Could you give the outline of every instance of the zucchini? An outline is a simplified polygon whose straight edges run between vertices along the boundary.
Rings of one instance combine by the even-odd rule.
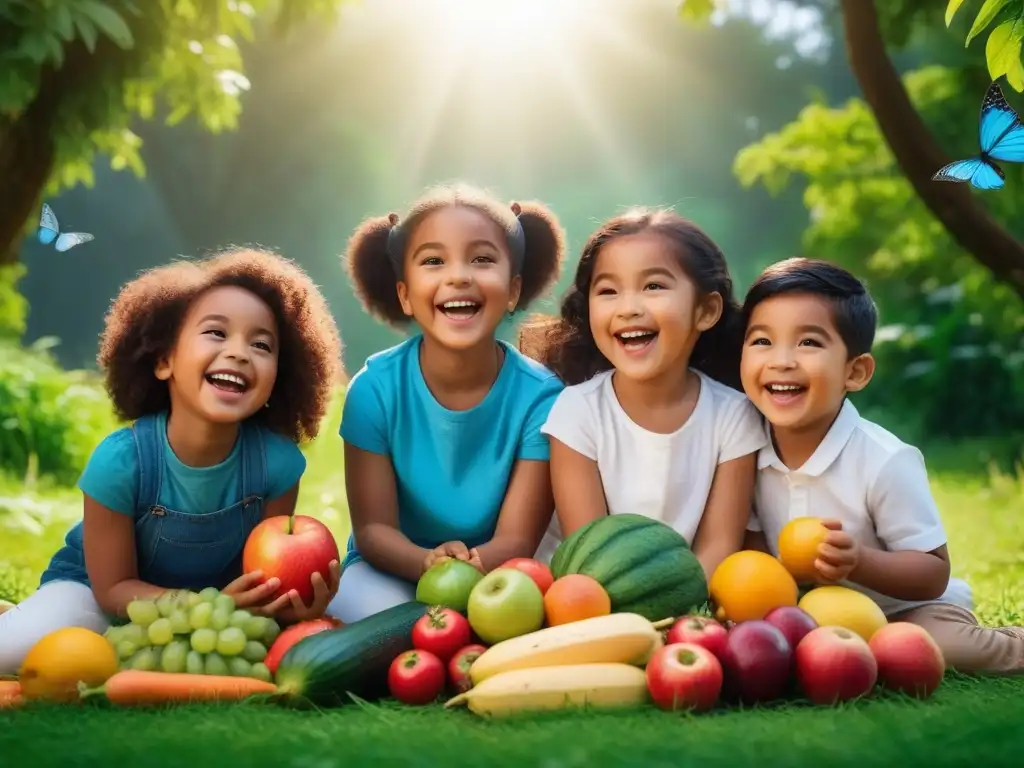
[[[387,678],[390,665],[399,654],[412,648],[411,632],[416,621],[428,612],[430,606],[412,600],[340,628],[319,632],[300,640],[284,656],[275,675],[279,693],[290,699],[310,702],[316,705],[339,705],[350,701],[349,693],[369,701],[387,695]]]

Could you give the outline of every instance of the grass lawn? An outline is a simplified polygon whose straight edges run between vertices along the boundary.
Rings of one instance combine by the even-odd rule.
[[[257,705],[182,708],[172,711],[113,711],[100,705],[81,708],[38,707],[0,714],[0,766],[111,765],[133,761],[145,766],[261,765],[303,768],[375,764],[381,766],[540,766],[544,768],[624,766],[745,765],[763,761],[773,766],[846,766],[927,764],[931,766],[1020,766],[1020,724],[1024,709],[1024,678],[978,680],[952,675],[931,701],[921,703],[889,695],[837,708],[813,708],[797,704],[688,717],[651,710],[618,714],[570,713],[486,723],[464,710],[398,708],[390,703],[350,706],[337,710],[297,712]],[[1024,477],[991,476],[967,456],[934,474],[935,493],[949,530],[954,572],[971,583],[980,617],[991,624],[1019,623],[1024,605]],[[0,558],[34,580],[81,507],[73,491],[52,489],[22,497],[18,489],[0,484],[0,505],[20,509],[22,523],[16,528],[0,530]],[[309,465],[302,489],[299,512],[321,516],[342,540],[349,530],[341,477],[341,453],[336,411],[326,423],[324,433],[307,451]]]

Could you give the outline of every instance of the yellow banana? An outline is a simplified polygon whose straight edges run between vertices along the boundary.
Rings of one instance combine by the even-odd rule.
[[[637,706],[649,700],[645,672],[636,666],[620,663],[600,663],[551,666],[539,668],[518,669],[498,674],[448,701],[445,708],[465,704],[475,714],[498,717],[523,712],[562,709],[583,706],[604,709]]]
[[[470,668],[471,681],[476,685],[496,674],[513,670],[570,664],[610,663],[645,664],[660,640],[660,634],[652,623],[640,615],[631,613],[616,613],[543,629],[497,643],[478,657]]]

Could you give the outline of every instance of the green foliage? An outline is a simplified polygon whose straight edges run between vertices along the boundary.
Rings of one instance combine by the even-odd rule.
[[[90,186],[94,183],[92,168],[97,154],[107,155],[114,169],[129,168],[141,176],[144,172],[138,136],[129,129],[134,118],[151,119],[158,113],[158,103],[171,125],[193,117],[205,130],[215,133],[236,128],[241,107],[239,97],[250,86],[242,71],[239,42],[253,40],[264,19],[274,29],[283,29],[313,16],[333,13],[342,0],[295,3],[278,0],[59,0],[14,0],[0,5],[0,23],[5,33],[0,58],[0,139],[4,123],[11,124],[24,114],[47,84],[58,90],[59,112],[56,118],[57,164],[48,193],[80,183]],[[63,77],[64,86],[54,86]]]
[[[0,357],[5,361],[0,370],[0,470],[32,483],[38,478],[49,478],[58,483],[73,484],[98,442],[118,426],[108,400],[96,377],[85,372],[64,371],[52,359],[47,350],[55,341],[44,338],[27,350],[11,341],[0,339]]]
[[[7,601],[15,604],[27,598],[33,590],[28,579],[26,570],[17,568],[5,562],[0,562],[0,600]]]
[[[25,331],[28,311],[28,303],[18,290],[17,286],[19,281],[26,273],[25,267],[19,263],[0,266],[0,339],[19,339]]]
[[[712,13],[719,7],[720,3],[716,0],[681,0],[678,7],[678,13],[679,17],[689,22],[698,23],[702,23],[706,22]]]
[[[993,81],[1005,75],[1008,83],[1018,92],[1024,92],[1024,64],[1021,60],[1021,50],[1024,39],[1024,0],[984,0],[966,37],[965,47],[970,45],[971,41],[995,23],[986,41],[985,53],[989,73]],[[945,22],[948,28],[965,0],[949,0],[945,15]]]
[[[739,152],[733,168],[744,187],[760,184],[776,195],[798,179],[805,183],[804,200],[812,218],[804,239],[807,254],[837,261],[868,281],[884,321],[875,350],[879,365],[873,382],[857,399],[864,407],[883,409],[908,432],[921,437],[1005,434],[1009,424],[1024,424],[1024,317],[1020,300],[961,250],[920,201],[895,162],[866,103],[855,98],[837,109],[813,102],[792,123]],[[961,118],[976,111],[975,94],[962,86],[961,73],[933,66],[907,75],[905,82],[910,96],[926,121],[948,144],[969,146],[975,129]],[[1022,193],[1011,192],[990,202],[994,213],[1013,230],[1014,213],[1024,202]]]

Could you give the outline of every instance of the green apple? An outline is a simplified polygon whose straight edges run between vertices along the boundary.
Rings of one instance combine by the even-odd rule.
[[[492,645],[507,639],[530,633],[541,628],[545,619],[543,597],[539,588],[530,576],[515,568],[498,568],[483,578],[472,590],[469,597],[467,617],[472,628],[484,642]]]
[[[452,558],[435,564],[422,575],[417,584],[416,600],[432,606],[438,605],[450,608],[462,614],[466,612],[470,594],[475,585],[482,580],[483,575],[473,564]]]

